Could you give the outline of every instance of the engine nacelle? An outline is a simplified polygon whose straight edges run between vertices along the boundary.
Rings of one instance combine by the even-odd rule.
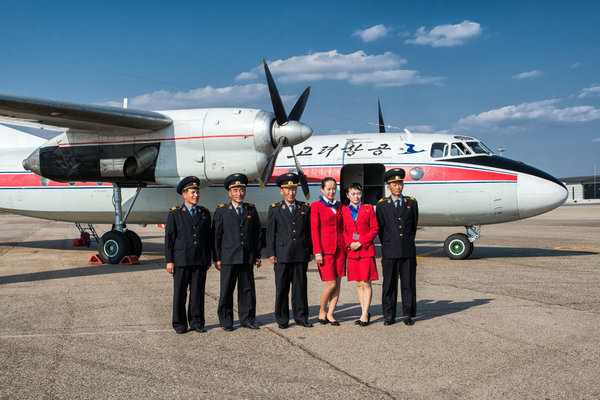
[[[23,163],[25,168],[51,180],[62,182],[84,181],[91,182],[108,182],[128,184],[141,183],[175,185],[185,176],[193,175],[199,177],[203,186],[222,181],[229,175],[236,172],[244,173],[252,179],[259,176],[274,148],[272,144],[272,129],[274,118],[272,113],[254,109],[217,108],[213,109],[176,110],[160,112],[172,118],[173,123],[166,128],[134,135],[122,135],[108,136],[70,130],[51,139],[31,154]]]

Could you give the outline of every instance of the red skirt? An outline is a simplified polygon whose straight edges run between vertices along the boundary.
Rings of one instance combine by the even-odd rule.
[[[338,246],[338,249],[335,254],[323,254],[323,258],[324,262],[322,265],[317,264],[322,281],[332,281],[338,278],[346,275],[345,270],[345,266],[346,256],[345,252],[341,251]]]
[[[348,258],[348,281],[363,281],[378,280],[378,274],[374,257],[366,257],[358,259],[352,259]]]

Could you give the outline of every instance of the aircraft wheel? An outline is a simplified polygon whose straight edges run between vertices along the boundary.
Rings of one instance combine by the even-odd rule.
[[[129,230],[125,231],[125,235],[129,240],[131,244],[131,254],[135,255],[139,258],[141,255],[143,251],[143,246],[142,241],[138,235],[133,231]]]
[[[124,256],[131,254],[131,249],[132,247],[129,239],[124,233],[117,231],[109,231],[104,234],[101,239],[99,245],[99,256],[102,261],[109,264],[118,264]]]
[[[473,243],[469,241],[467,235],[460,233],[451,235],[447,238],[444,244],[444,250],[447,256],[451,259],[460,260],[468,258],[471,254],[473,250]]]

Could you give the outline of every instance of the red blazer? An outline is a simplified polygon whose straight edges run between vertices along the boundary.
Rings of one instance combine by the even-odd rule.
[[[347,248],[347,257],[353,259],[358,259],[364,257],[375,257],[375,248],[373,241],[377,235],[379,230],[376,215],[372,206],[368,204],[362,204],[359,209],[356,221],[353,220],[351,212],[348,206],[343,207],[342,213],[343,219],[343,235],[346,247],[351,243],[357,241],[352,237],[356,232],[360,235],[358,240],[362,246],[357,252]]]
[[[341,202],[336,214],[320,201],[316,201],[311,204],[311,232],[314,254],[335,254],[337,249],[340,248],[345,252],[345,245],[342,233],[342,211]]]

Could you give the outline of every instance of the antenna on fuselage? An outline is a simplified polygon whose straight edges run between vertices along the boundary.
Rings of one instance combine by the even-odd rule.
[[[382,133],[386,133],[385,128],[384,122],[383,120],[381,108],[380,103],[379,97],[378,99],[378,107],[379,125],[379,132]]]

